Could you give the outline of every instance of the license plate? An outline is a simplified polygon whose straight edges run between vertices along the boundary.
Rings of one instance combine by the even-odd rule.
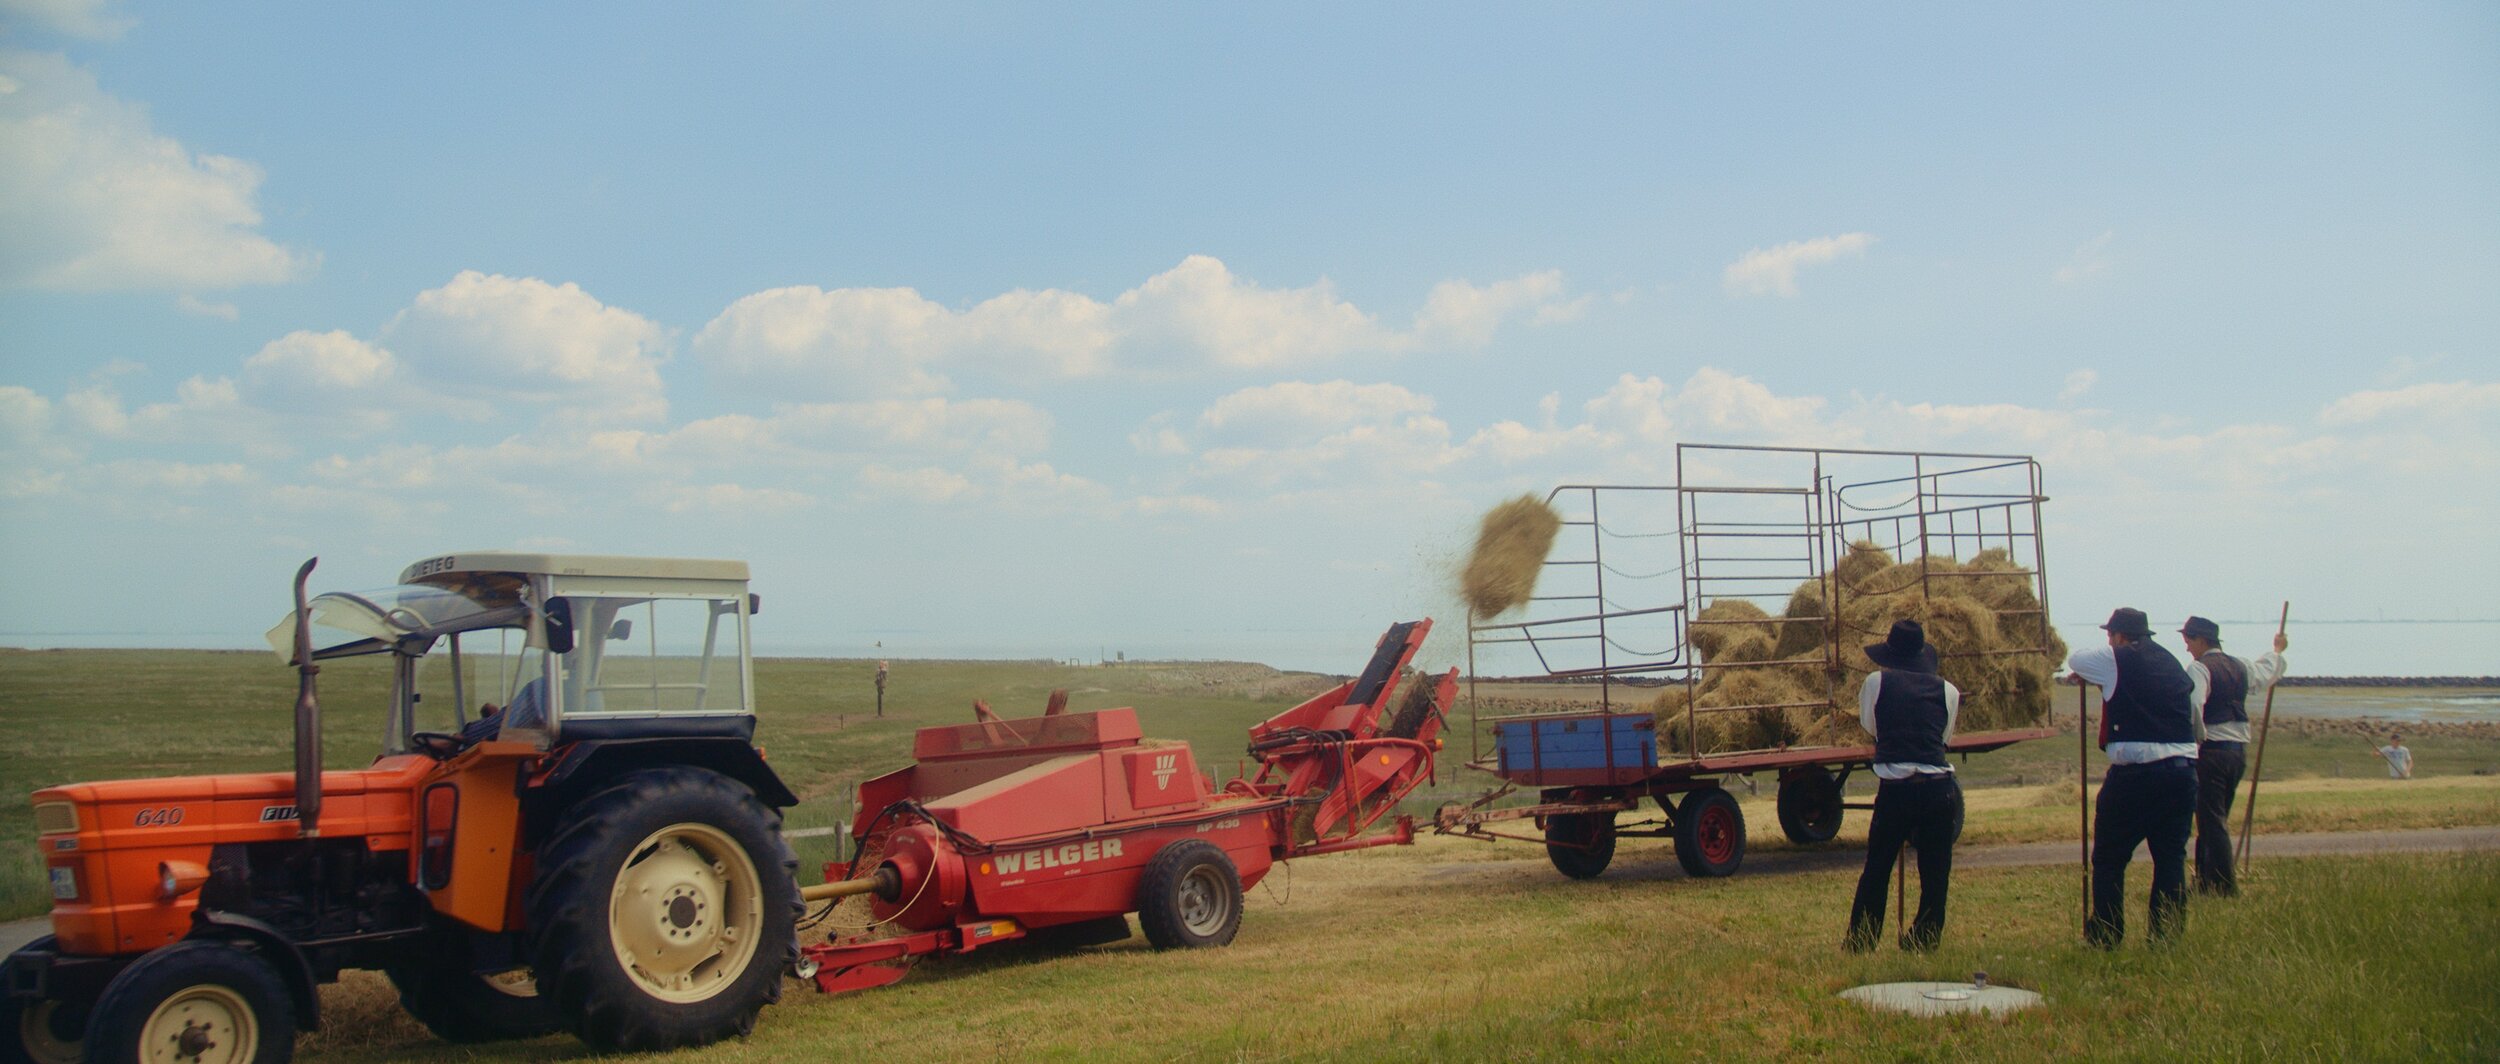
[[[52,895],[54,899],[63,901],[74,900],[78,897],[78,887],[76,874],[73,867],[54,867],[49,869]]]

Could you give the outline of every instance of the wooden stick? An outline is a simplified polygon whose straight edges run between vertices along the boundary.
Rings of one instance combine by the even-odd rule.
[[[2082,684],[2078,682],[2078,757],[2079,831],[2080,844],[2083,929],[2088,937],[2090,930],[2091,896],[2091,848],[2090,795],[2088,783],[2088,762],[2089,736],[2088,693]]]
[[[2240,871],[2247,869],[2253,850],[2253,823],[2258,787],[2262,773],[2262,763],[2266,737],[2270,728],[2271,709],[2281,677],[2277,676],[2277,683],[2269,684],[2257,740],[2257,747],[2250,773],[2248,802],[2244,814],[2241,836],[2238,842],[2238,866]],[[2278,637],[2286,634],[2288,619],[2288,600],[2283,603],[2278,623]]]

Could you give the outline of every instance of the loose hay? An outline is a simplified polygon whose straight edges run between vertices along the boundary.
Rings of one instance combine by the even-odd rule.
[[[1561,524],[1560,514],[1532,495],[1525,495],[1493,507],[1483,518],[1475,547],[1461,575],[1461,594],[1477,619],[1494,617],[1528,602]]]
[[[1731,661],[1759,661],[1769,659],[1774,643],[1774,632],[1767,613],[1751,601],[1740,598],[1723,598],[1714,601],[1699,612],[1687,627],[1687,639],[1706,662]],[[1730,648],[1739,644],[1744,648],[1731,654]]]

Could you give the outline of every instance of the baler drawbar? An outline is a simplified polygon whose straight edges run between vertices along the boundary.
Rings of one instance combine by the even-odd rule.
[[[1413,818],[1401,815],[1379,836],[1364,835],[1432,774],[1458,671],[1420,677],[1392,714],[1392,699],[1433,622],[1428,619],[1392,625],[1360,675],[1250,729],[1249,755],[1260,763],[1258,774],[1216,787],[1200,772],[1188,744],[1143,739],[1133,708],[1067,714],[1062,691],[1038,717],[1002,719],[977,702],[973,724],[924,728],[915,735],[913,765],[862,783],[852,859],[825,866],[826,883],[802,888],[802,899],[831,905],[848,896],[868,895],[872,923],[846,938],[801,949],[800,973],[828,993],[862,989],[899,981],[906,970],[879,962],[964,952],[1045,931],[1076,944],[1124,939],[1132,911],[1156,948],[1219,946],[1232,941],[1242,916],[1242,894],[1282,859],[1413,841]]]

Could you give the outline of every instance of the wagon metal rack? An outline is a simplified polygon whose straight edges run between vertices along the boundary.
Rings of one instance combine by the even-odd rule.
[[[1542,842],[1559,871],[1579,879],[1603,872],[1619,837],[1668,837],[1683,868],[1697,877],[1734,874],[1745,850],[1745,818],[1724,782],[1762,772],[1776,774],[1780,827],[1792,840],[1813,844],[1836,836],[1845,810],[1872,808],[1843,798],[1848,776],[1873,761],[1872,741],[1704,753],[1699,735],[1702,716],[1803,708],[1830,714],[1856,695],[1838,690],[1844,649],[1882,637],[1846,624],[1846,601],[1866,593],[1930,595],[1969,575],[1930,563],[2001,548],[2030,582],[2037,608],[1998,609],[2000,632],[2025,638],[1999,649],[1939,648],[1942,656],[2045,653],[2052,644],[2040,507],[2047,501],[2037,461],[2020,455],[1686,444],[1677,446],[1674,485],[1570,484],[1547,494],[1566,530],[1520,620],[1471,621],[1468,670],[1472,741],[1470,766],[1501,778],[1501,786],[1472,802],[1445,805],[1435,814],[1435,832],[1479,839],[1516,838]],[[1767,667],[1812,668],[1815,661],[1706,662],[1686,654],[1695,628],[1763,622],[1701,618],[1705,604],[1734,597],[1753,601],[1778,623],[1819,625],[1821,697],[1799,702],[1702,707],[1700,686],[1715,671]],[[1478,717],[1477,677],[1487,657],[1532,664],[1531,676],[1598,685],[1597,711]],[[1836,563],[1861,541],[1915,566],[1914,581],[1872,589],[1837,578]],[[1682,684],[1688,698],[1679,752],[1661,751],[1648,703],[1667,684]],[[1947,749],[1965,755],[2056,734],[2043,712],[2023,726],[1956,735]],[[1791,593],[1807,582],[1820,585],[1822,616],[1783,617]],[[1645,800],[1658,804],[1659,818],[1618,825]],[[1534,805],[1498,805],[1525,787],[1537,790]],[[1542,834],[1528,837],[1496,826],[1532,820]],[[1497,742],[1489,755],[1480,745],[1488,723]]]

